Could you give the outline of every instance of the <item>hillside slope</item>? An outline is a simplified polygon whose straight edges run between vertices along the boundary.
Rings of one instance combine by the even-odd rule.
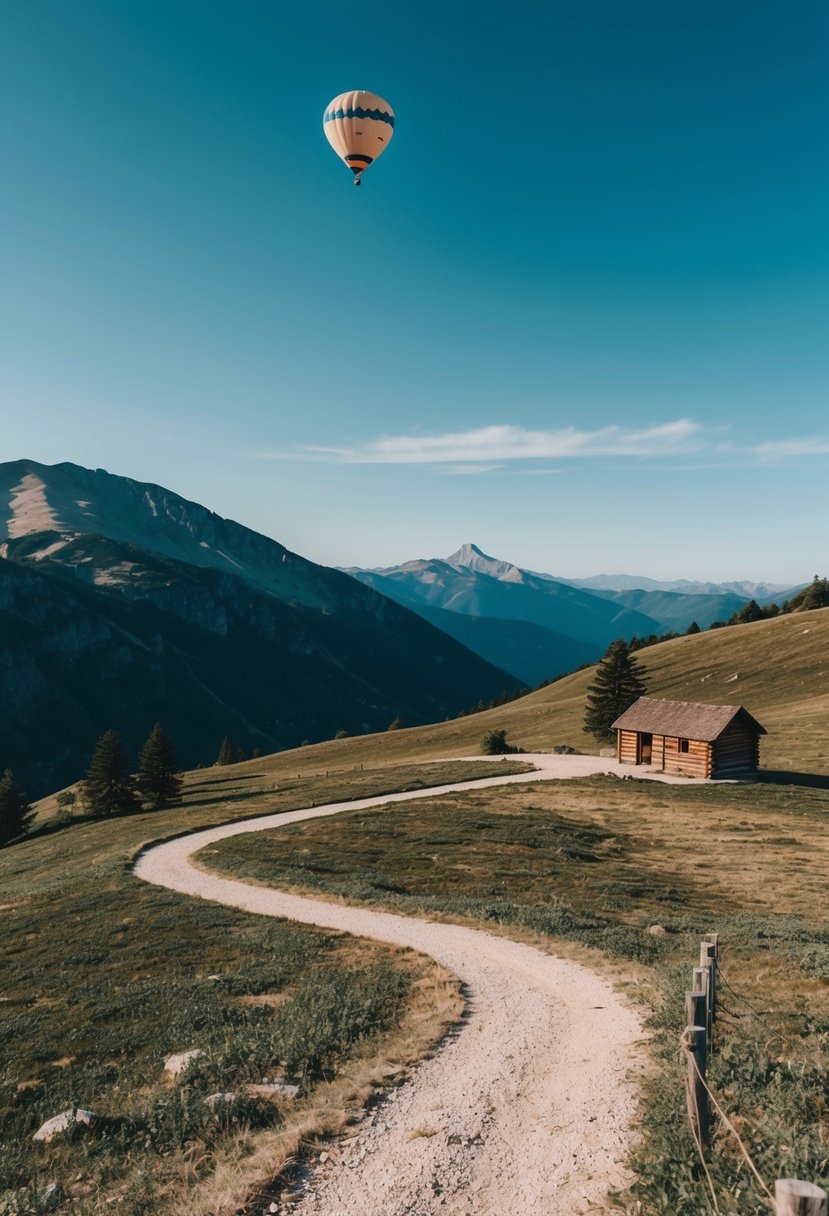
[[[417,616],[341,573],[315,565],[263,537],[157,488],[63,464],[54,471],[28,461],[0,467],[6,502],[0,497],[0,681],[0,771],[9,764],[32,795],[74,781],[83,773],[96,737],[110,726],[123,731],[131,758],[157,719],[167,724],[185,766],[211,762],[225,733],[239,746],[271,751],[347,731],[381,730],[399,715],[410,723],[435,721],[515,687],[520,681],[488,664]]]
[[[761,742],[761,764],[763,769],[829,775],[829,608],[679,638],[647,648],[636,655],[648,673],[650,694],[662,698],[724,704],[742,703],[769,731]],[[492,728],[506,728],[510,741],[529,750],[548,750],[564,742],[585,752],[597,752],[596,740],[582,731],[585,697],[594,669],[588,667],[507,705],[455,720],[419,728],[328,743],[289,752],[234,770],[242,781],[255,772],[266,782],[281,772],[299,775],[369,763],[393,763],[477,754],[483,734]]]
[[[599,659],[603,652],[603,648],[564,635],[532,622],[469,615],[445,609],[412,604],[412,609],[428,621],[489,662],[509,672],[530,688]]]
[[[731,592],[716,594],[690,594],[665,591],[632,590],[616,591],[605,591],[597,590],[592,593],[612,600],[628,608],[645,614],[658,622],[662,632],[685,632],[693,621],[702,629],[707,629],[714,621],[726,621],[749,602],[743,597]]]

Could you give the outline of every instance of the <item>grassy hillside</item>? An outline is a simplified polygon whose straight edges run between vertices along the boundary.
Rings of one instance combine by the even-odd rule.
[[[829,1123],[829,929],[824,907],[829,787],[761,783],[677,786],[596,776],[585,780],[453,793],[387,809],[366,809],[265,833],[240,835],[211,845],[198,856],[207,866],[240,877],[418,915],[463,920],[560,952],[567,942],[601,950],[600,960],[615,959],[617,977],[650,1004],[655,1068],[645,1089],[641,1111],[644,1136],[635,1153],[636,1185],[619,1207],[629,1216],[697,1216],[709,1210],[687,1121],[678,1036],[684,1022],[684,998],[703,933],[714,928],[722,935],[722,994],[710,1078],[765,1180],[792,1175],[827,1184],[826,1134]],[[766,1208],[725,1128],[717,1126],[708,1163],[723,1215],[755,1216]]]
[[[648,673],[650,694],[671,699],[745,705],[770,732],[761,741],[761,762],[764,769],[829,775],[829,608],[674,639],[641,651],[637,656]],[[423,727],[348,738],[292,750],[234,766],[224,771],[228,815],[235,813],[239,800],[251,799],[251,814],[278,782],[301,780],[328,773],[347,787],[360,767],[379,767],[478,754],[483,733],[493,728],[506,728],[510,741],[529,751],[547,751],[564,742],[588,754],[599,750],[594,738],[582,730],[585,697],[594,669],[589,667],[516,701],[484,712]],[[37,804],[40,821],[55,815],[54,795]],[[204,771],[197,770],[186,778],[188,783],[204,781]]]
[[[234,766],[188,773],[183,807],[162,813],[80,825],[0,851],[5,989],[0,1019],[9,1049],[0,1079],[0,1118],[7,1134],[0,1185],[34,1199],[53,1178],[72,1179],[78,1212],[98,1212],[120,1195],[119,1211],[175,1210],[175,1196],[187,1188],[189,1213],[215,1211],[216,1168],[237,1172],[259,1167],[256,1152],[208,1119],[199,1095],[255,1079],[265,1052],[280,1052],[292,1018],[312,1016],[316,991],[335,995],[346,965],[363,975],[381,965],[392,997],[402,961],[374,947],[346,959],[339,944],[308,930],[283,943],[276,927],[147,887],[133,879],[125,864],[141,840],[233,818],[460,779],[490,768],[434,763],[419,771],[396,766],[476,753],[485,730],[500,726],[523,748],[545,750],[563,741],[588,752],[596,747],[580,730],[589,671],[584,671],[501,708],[433,726],[333,741]],[[730,940],[729,978],[740,989],[762,970],[772,1033],[783,1036],[786,1055],[768,1050],[768,1026],[741,1020],[718,1080],[761,1127],[753,1142],[768,1177],[785,1174],[794,1160],[774,1156],[791,1124],[803,1129],[795,1163],[809,1176],[819,1169],[803,1108],[826,1061],[808,1045],[829,1036],[825,997],[827,936],[818,913],[822,891],[814,857],[823,851],[827,790],[796,785],[673,788],[601,780],[554,787],[520,787],[398,812],[391,836],[382,815],[352,818],[308,830],[319,849],[318,885],[370,901],[377,869],[401,877],[414,908],[481,919],[510,933],[574,939],[653,970],[657,1025],[664,1025],[665,1077],[676,1073],[675,1026],[695,935],[715,924]],[[745,704],[770,730],[763,754],[766,767],[829,774],[829,699],[823,659],[829,648],[829,609],[682,638],[641,652],[654,695]],[[642,1165],[644,1212],[660,1211],[658,1195],[678,1177],[696,1194],[690,1155],[671,1156],[682,1126],[681,1100],[665,1105],[664,1093],[682,1093],[673,1080],[668,1090],[653,1089],[645,1115],[650,1129]],[[108,1117],[91,1143],[82,1136],[32,1154],[30,1135],[39,1122],[72,1104],[90,1106]],[[203,1045],[210,1061],[172,1102],[161,1068],[165,1053]],[[407,958],[408,988],[374,1019],[378,1030],[418,1015],[406,993],[437,982]],[[258,1121],[272,1158],[286,1145],[282,1111],[245,1109],[244,1119]],[[446,842],[439,884],[415,868],[429,834]],[[368,1064],[359,1085],[350,1070],[375,1047],[355,1042],[342,1054],[343,1084],[365,1091]],[[297,1059],[295,1070],[313,1107],[316,1075],[310,1062]],[[706,852],[698,872],[687,859],[697,849],[700,815],[707,825]],[[278,973],[261,963],[291,946],[292,969]],[[389,852],[368,866],[360,850],[369,838]],[[243,837],[230,866],[245,871],[251,860]],[[181,1152],[188,1141],[205,1148],[197,1169]],[[254,1061],[249,1077],[234,1055],[235,1044]],[[667,939],[646,933],[652,920],[668,928]],[[674,1191],[669,1210],[693,1212]],[[398,1059],[412,1059],[412,1042],[394,1048]],[[54,942],[61,943],[59,983],[54,974]],[[271,1014],[249,999],[272,996]],[[41,818],[55,811],[51,798],[40,805]],[[727,1161],[719,1183],[732,1187]],[[736,1211],[754,1213],[751,1196]]]
[[[648,673],[649,693],[658,697],[723,704],[742,703],[766,728],[769,736],[761,740],[761,762],[764,768],[829,774],[829,608],[683,637],[639,651],[637,656]],[[270,757],[258,767],[272,773],[305,773],[372,763],[391,763],[476,754],[483,734],[494,727],[507,729],[510,741],[528,750],[550,751],[556,744],[567,743],[586,753],[598,751],[596,741],[582,730],[585,697],[595,669],[589,667],[516,701],[483,713],[415,729],[335,741]]]
[[[77,1216],[113,1211],[133,1216],[151,1212],[211,1216],[235,1211],[254,1182],[267,1182],[302,1141],[308,1146],[318,1130],[340,1126],[343,1111],[425,1052],[460,1011],[456,982],[429,959],[355,939],[226,909],[148,885],[133,877],[129,862],[144,842],[235,817],[332,801],[342,793],[344,779],[354,798],[476,777],[492,770],[489,763],[359,771],[296,781],[267,779],[259,791],[238,792],[234,777],[217,770],[191,774],[183,806],[167,811],[83,823],[0,850],[0,1214],[36,1216],[47,1185],[59,1183]],[[81,1107],[98,1113],[96,1125],[41,1145],[31,1142],[37,1127],[60,1112]],[[247,1085],[280,1073],[301,1086],[299,1100],[291,1107],[246,1090]],[[177,1085],[164,1073],[165,1057],[195,1048],[206,1053]],[[214,1112],[204,1098],[235,1091],[236,1100]]]

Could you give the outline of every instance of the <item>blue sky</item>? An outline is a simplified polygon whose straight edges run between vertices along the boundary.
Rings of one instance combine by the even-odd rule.
[[[829,505],[827,69],[829,21],[824,3],[574,0],[503,5],[283,3],[279,0],[6,0],[0,9],[0,106],[4,115],[0,204],[0,459],[69,460],[166,485],[327,564],[379,565],[450,552],[465,540],[529,567],[572,576],[624,569],[657,577],[760,578],[797,582],[826,571],[825,520]],[[393,144],[356,191],[320,130],[326,102],[347,88],[367,88],[387,98],[398,116]]]

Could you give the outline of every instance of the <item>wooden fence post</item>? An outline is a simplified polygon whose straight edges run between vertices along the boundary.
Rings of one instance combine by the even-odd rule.
[[[705,1017],[698,1024],[705,1025],[708,1037],[708,1045],[711,1046],[713,1041],[713,1024],[711,998],[712,968],[710,964],[705,966],[695,967],[693,971],[692,987],[694,991],[701,991],[705,993]]]
[[[812,1183],[793,1179],[784,1179],[775,1181],[776,1216],[826,1216],[829,1212],[829,1198],[826,1191]]]
[[[707,997],[704,989],[697,988],[685,992],[686,1025],[691,1026],[705,1026],[707,1019]]]
[[[708,970],[707,994],[708,998],[708,1020],[707,1024],[709,1053],[713,1045],[713,1035],[717,1004],[717,945],[713,943],[703,940],[700,947],[700,965]]]
[[[709,1003],[712,1020],[716,1017],[716,994],[717,946],[709,941],[702,941],[700,948],[700,965],[711,969],[711,983],[709,989]]]
[[[709,1106],[707,1090],[705,1086],[706,1064],[706,1031],[705,1026],[687,1026],[683,1035],[683,1042],[688,1054],[688,1068],[686,1090],[689,1117],[701,1147],[706,1148],[709,1142]]]

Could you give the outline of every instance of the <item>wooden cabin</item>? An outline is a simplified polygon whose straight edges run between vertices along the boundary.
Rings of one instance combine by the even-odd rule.
[[[617,759],[621,764],[644,765],[671,774],[705,778],[738,776],[756,772],[759,764],[759,737],[767,732],[743,706],[679,702],[646,697],[641,697],[612,724],[617,736]]]

